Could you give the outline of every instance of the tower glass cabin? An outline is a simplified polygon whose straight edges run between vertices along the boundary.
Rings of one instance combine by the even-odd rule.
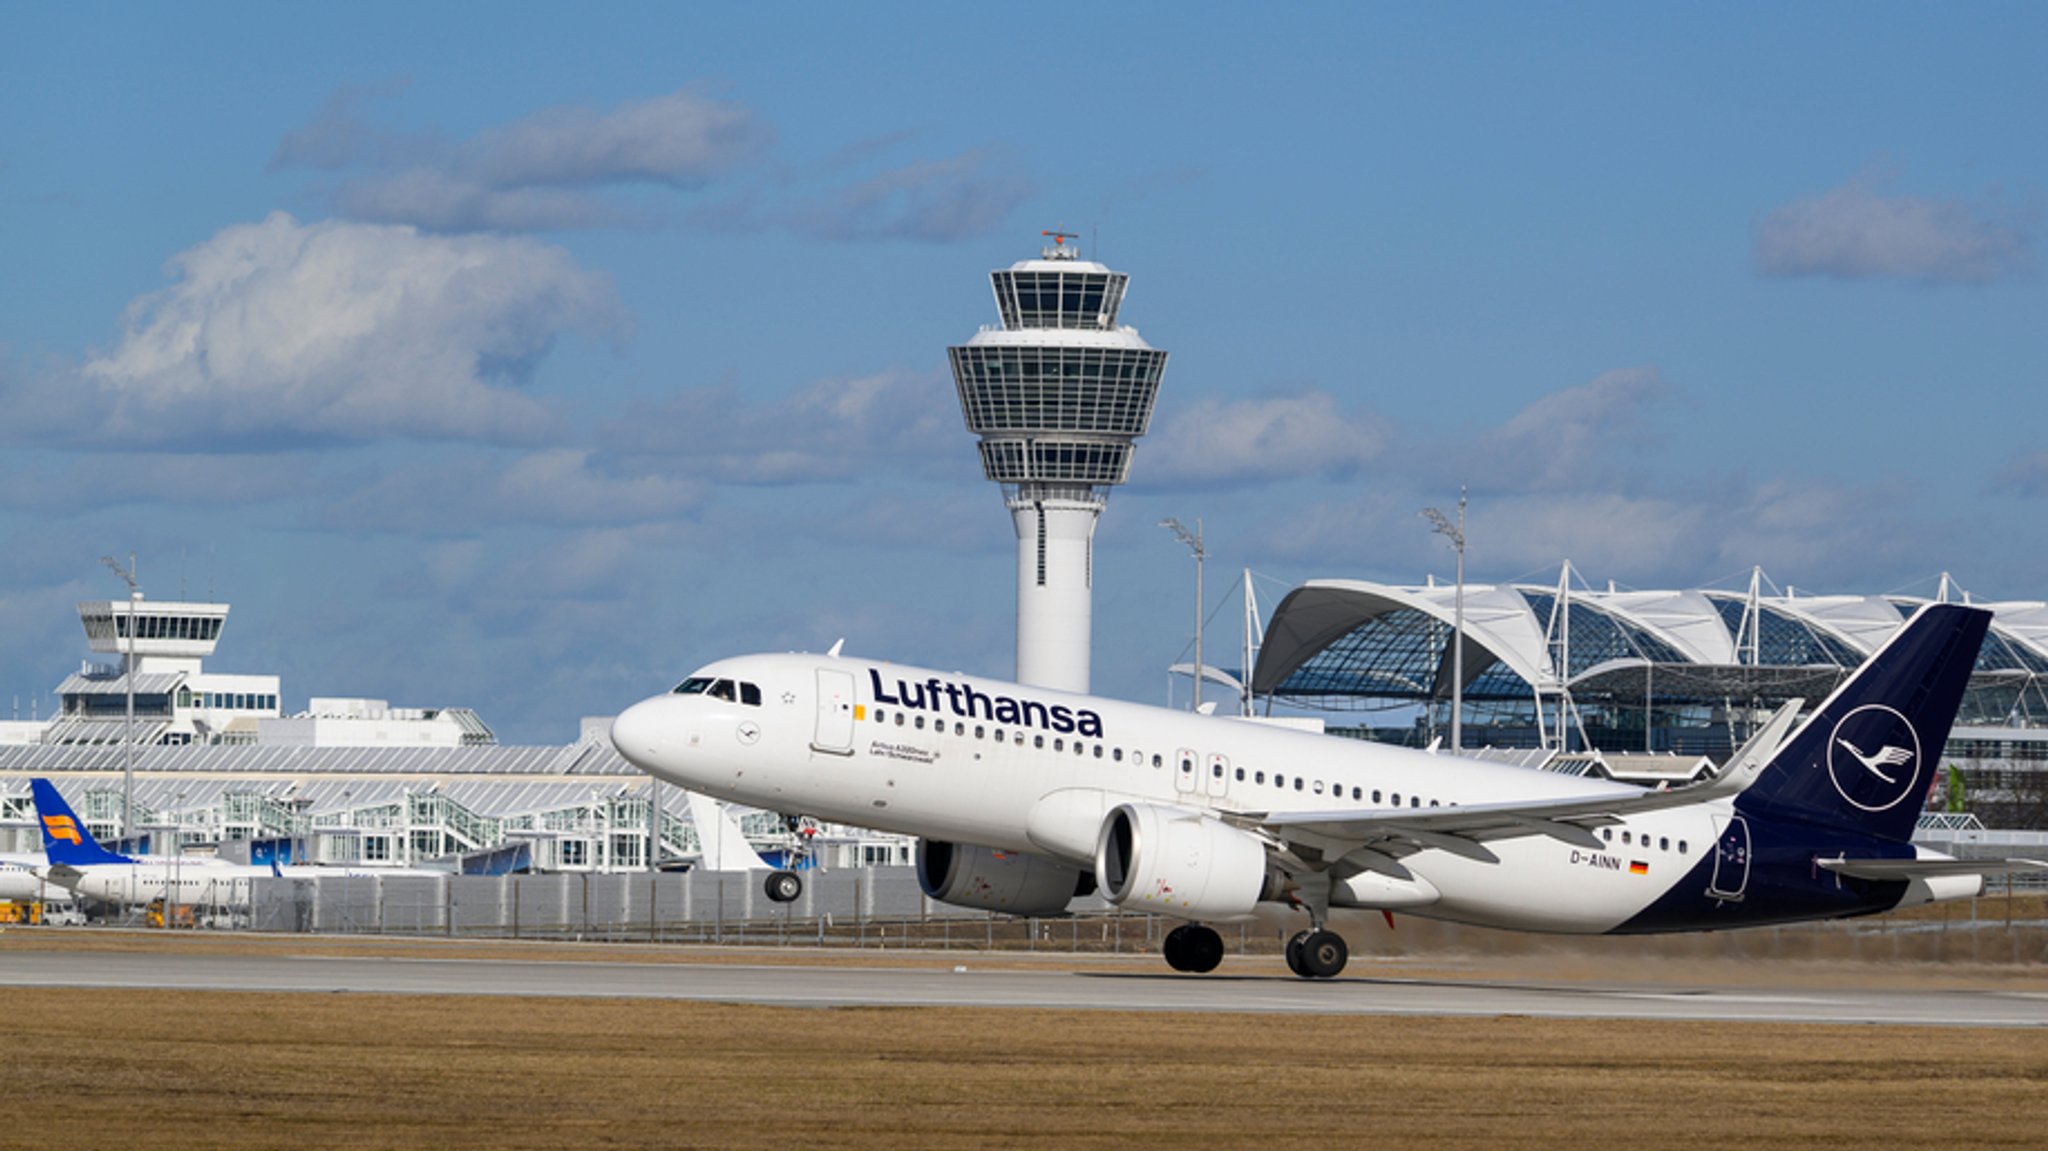
[[[985,328],[949,354],[966,427],[978,437],[984,476],[1002,485],[1018,538],[1017,679],[1023,683],[1080,693],[1089,690],[1092,613],[1092,536],[1109,487],[1127,481],[1135,437],[1145,434],[1168,355],[1117,323],[1129,276],[1085,260],[1059,237],[1039,257],[990,274],[1002,325]]]

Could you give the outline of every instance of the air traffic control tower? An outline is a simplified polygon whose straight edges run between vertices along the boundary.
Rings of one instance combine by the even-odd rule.
[[[985,477],[1002,485],[1018,538],[1017,681],[1073,693],[1089,691],[1092,612],[1092,538],[1109,486],[1126,482],[1135,438],[1146,433],[1168,353],[1148,346],[1135,329],[1116,325],[1129,276],[1080,258],[1065,233],[1044,233],[1055,240],[1040,256],[991,273],[1001,327],[985,327],[964,345],[948,349],[966,427],[977,436]]]

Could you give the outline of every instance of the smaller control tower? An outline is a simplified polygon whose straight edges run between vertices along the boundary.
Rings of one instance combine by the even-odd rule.
[[[1134,440],[1146,432],[1168,353],[1148,346],[1133,328],[1116,326],[1129,276],[1079,258],[1068,233],[1046,232],[1055,242],[1033,259],[990,273],[1002,326],[985,327],[964,345],[948,349],[967,430],[977,435],[985,477],[1002,485],[1018,538],[1017,681],[1075,693],[1089,691],[1092,623],[1092,538],[1109,487],[1127,481]]]

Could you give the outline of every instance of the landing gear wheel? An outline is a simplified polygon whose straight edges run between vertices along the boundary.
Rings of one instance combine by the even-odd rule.
[[[1311,978],[1332,978],[1341,973],[1348,961],[1348,947],[1342,937],[1328,930],[1317,930],[1306,934],[1300,949],[1300,973]]]
[[[1312,974],[1304,967],[1303,951],[1304,945],[1313,932],[1304,930],[1289,938],[1284,949],[1284,953],[1287,965],[1293,973],[1304,978],[1309,978]]]
[[[1207,973],[1214,970],[1220,963],[1225,951],[1220,935],[1211,928],[1198,924],[1185,924],[1170,930],[1163,943],[1162,952],[1167,963],[1175,971],[1191,973]]]
[[[801,877],[792,871],[779,870],[771,873],[766,879],[764,885],[765,894],[773,903],[790,903],[799,898],[803,887]]]

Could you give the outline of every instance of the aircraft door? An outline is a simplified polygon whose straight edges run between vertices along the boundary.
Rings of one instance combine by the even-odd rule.
[[[1211,797],[1224,797],[1227,793],[1230,764],[1227,756],[1213,754],[1208,757],[1205,783],[1207,795]]]
[[[1750,837],[1745,818],[1738,816],[1715,819],[1718,827],[1713,870],[1706,894],[1710,897],[1728,901],[1740,901],[1743,897],[1749,873],[1751,850]]]
[[[1181,793],[1192,793],[1201,789],[1198,776],[1199,758],[1196,752],[1186,749],[1181,749],[1176,752],[1176,790]]]
[[[851,672],[820,667],[817,671],[817,707],[816,730],[812,750],[839,755],[851,755],[853,750],[855,681]]]

